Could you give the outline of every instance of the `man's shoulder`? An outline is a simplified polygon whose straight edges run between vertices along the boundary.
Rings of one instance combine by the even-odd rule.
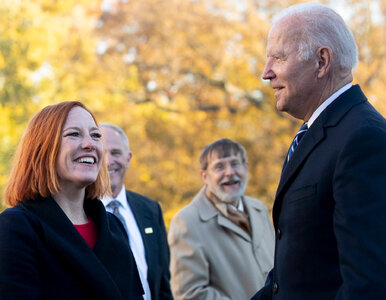
[[[266,211],[267,211],[267,208],[265,204],[260,200],[259,199],[244,195],[244,200],[246,204],[246,205],[251,206],[259,210]]]
[[[159,204],[157,201],[153,200],[148,197],[143,195],[136,192],[130,191],[131,190],[126,190],[126,194],[128,202],[133,201],[140,201],[142,205],[146,205],[153,208],[159,206]]]
[[[196,218],[197,215],[198,217],[198,208],[192,201],[186,205],[179,210],[175,215],[175,217],[181,218],[184,219],[189,219]]]
[[[170,227],[172,227],[176,224],[184,223],[185,224],[189,227],[194,224],[200,223],[200,217],[199,208],[194,198],[192,201],[180,209],[173,217],[170,224]]]
[[[191,239],[200,240],[202,237],[203,226],[204,227],[208,226],[207,222],[203,222],[200,216],[199,209],[195,203],[192,201],[180,209],[173,217],[170,222],[169,227],[169,241],[173,243],[173,241],[180,238],[183,239]]]
[[[351,129],[346,133],[349,133],[364,126],[369,126],[385,128],[386,124],[385,118],[377,111],[369,101],[358,85],[355,85],[341,95],[330,105],[322,112],[320,120],[326,127],[342,124],[349,125]]]
[[[371,138],[376,140],[382,142],[386,139],[386,119],[374,108],[370,102],[365,101],[356,104],[345,111],[336,112],[331,110],[325,115],[324,120],[322,118],[323,126],[336,133],[331,135],[331,138],[340,141],[337,145],[342,146],[350,141],[364,139],[363,142]],[[362,142],[357,144],[359,145],[364,144]],[[315,129],[321,128],[319,126]]]

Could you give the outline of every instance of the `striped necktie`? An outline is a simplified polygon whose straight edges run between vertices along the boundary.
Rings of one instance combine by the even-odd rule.
[[[294,152],[296,148],[300,142],[302,138],[306,133],[308,129],[308,127],[306,123],[304,123],[300,128],[292,142],[290,147],[285,161],[285,165],[288,163]]]
[[[111,209],[113,214],[120,220],[124,227],[127,233],[128,233],[128,231],[126,223],[122,215],[120,214],[119,209],[122,205],[118,200],[114,199],[108,204],[107,203],[107,207]]]

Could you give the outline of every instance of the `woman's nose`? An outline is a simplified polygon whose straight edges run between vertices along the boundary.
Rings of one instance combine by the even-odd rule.
[[[96,148],[96,142],[92,137],[87,135],[87,136],[84,137],[82,142],[82,146],[84,149],[95,150]]]

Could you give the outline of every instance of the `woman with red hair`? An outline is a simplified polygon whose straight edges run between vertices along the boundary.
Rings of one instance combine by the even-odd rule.
[[[103,205],[98,199],[109,190],[109,178],[103,156],[103,149],[100,132],[94,116],[82,103],[75,101],[68,101],[46,107],[31,119],[18,147],[4,195],[5,203],[10,207],[0,214],[0,299],[130,299],[142,299],[143,291],[134,259],[129,246],[125,229],[115,216],[106,212]]]

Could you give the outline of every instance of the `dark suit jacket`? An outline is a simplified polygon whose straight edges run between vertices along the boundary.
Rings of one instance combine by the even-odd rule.
[[[133,255],[130,250],[124,228],[117,218],[110,213],[106,214],[103,204],[98,200],[91,200],[85,201],[85,209],[87,214],[97,225],[99,233],[98,239],[94,249],[90,248],[64,213],[52,198],[38,198],[40,199],[26,201],[13,208],[7,209],[0,215],[0,300],[39,299],[65,299],[72,300],[99,299],[103,300],[142,299],[143,292]]]
[[[157,202],[139,194],[130,191],[126,191],[128,203],[133,213],[140,231],[143,240],[145,251],[146,260],[148,267],[148,281],[151,292],[152,300],[165,299],[172,299],[172,296],[170,286],[170,273],[169,268],[170,258],[169,247],[167,241],[167,237],[162,212],[160,206]]]
[[[386,298],[386,188],[386,123],[384,118],[371,106],[358,86],[353,86],[334,101],[315,121],[305,135],[282,173],[273,208],[273,217],[276,234],[276,242],[274,268],[270,273],[265,286],[253,299],[308,300],[356,299],[377,300]]]

